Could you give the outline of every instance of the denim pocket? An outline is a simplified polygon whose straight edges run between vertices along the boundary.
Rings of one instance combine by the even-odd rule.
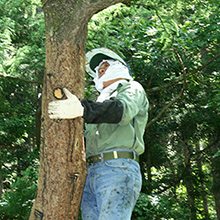
[[[105,165],[112,168],[116,168],[127,169],[129,168],[129,166],[126,160],[128,159],[114,159],[110,160],[104,161]]]

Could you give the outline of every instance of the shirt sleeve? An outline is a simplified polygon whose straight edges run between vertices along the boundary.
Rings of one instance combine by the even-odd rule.
[[[144,115],[148,108],[149,103],[145,92],[142,86],[138,82],[134,81],[133,82],[125,84],[119,88],[119,89],[118,93],[116,97],[123,105],[123,114],[121,120],[119,124],[121,125],[125,125],[129,123],[136,115]]]
[[[123,114],[123,105],[120,100],[119,100],[115,98],[111,98],[110,100],[107,100],[103,102],[95,102],[91,100],[85,99],[84,99],[81,101],[82,105],[84,108],[84,113],[83,117],[85,122],[88,123],[100,124],[101,123],[115,123],[115,124],[120,122]]]

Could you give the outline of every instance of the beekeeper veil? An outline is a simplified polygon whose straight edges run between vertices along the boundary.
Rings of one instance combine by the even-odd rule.
[[[95,86],[98,91],[101,92],[103,89],[103,82],[120,78],[129,80],[129,81],[134,79],[130,76],[130,75],[128,67],[124,65],[120,62],[117,60],[109,59],[105,59],[107,60],[102,60],[102,61],[95,69],[96,74],[93,80],[95,82]],[[103,75],[99,78],[98,73],[99,69],[104,62],[108,62],[109,64],[109,66]]]

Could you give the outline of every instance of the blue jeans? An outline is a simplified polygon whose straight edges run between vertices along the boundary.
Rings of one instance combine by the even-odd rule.
[[[139,164],[135,161],[131,159],[120,158],[101,162],[97,162],[93,164],[88,167],[88,173],[84,190],[81,204],[82,218],[84,220],[130,220],[132,212],[141,189],[142,181]]]

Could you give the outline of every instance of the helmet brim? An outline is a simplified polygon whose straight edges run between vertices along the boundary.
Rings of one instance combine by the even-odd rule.
[[[96,48],[91,50],[86,53],[86,72],[91,76],[94,78],[96,74],[95,69],[100,63],[103,60],[108,59],[112,59],[120,61],[120,62],[126,66],[127,66],[126,62],[117,54],[111,50],[107,48],[102,47],[100,48]]]

